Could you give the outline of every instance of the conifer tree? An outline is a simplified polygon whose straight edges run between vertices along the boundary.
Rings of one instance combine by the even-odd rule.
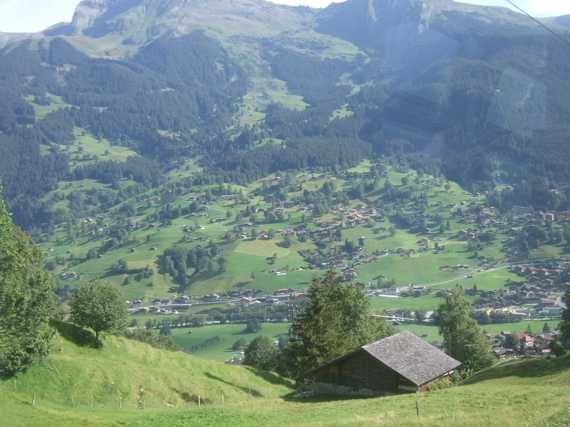
[[[307,292],[304,311],[295,320],[292,325],[290,341],[286,351],[287,366],[292,377],[300,380],[306,372],[353,350],[360,346],[380,339],[390,335],[394,332],[393,327],[381,319],[370,317],[369,308],[369,301],[364,291],[359,285],[344,283],[339,275],[333,272],[329,272],[322,278],[316,278]]]
[[[450,356],[463,363],[465,368],[472,369],[476,371],[486,367],[492,364],[491,349],[490,345],[484,334],[475,320],[471,317],[471,304],[465,299],[462,288],[456,288],[447,297],[445,303],[439,307],[438,312],[439,329],[444,339],[444,345],[447,352]]]
[[[566,291],[564,298],[566,305],[566,309],[563,311],[560,325],[561,339],[562,344],[566,349],[570,349],[570,286]]]

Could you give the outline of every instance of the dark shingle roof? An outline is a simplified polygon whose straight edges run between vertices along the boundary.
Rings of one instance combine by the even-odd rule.
[[[462,364],[428,343],[414,334],[406,331],[367,345],[362,347],[364,351],[416,385],[421,386],[434,380],[459,367]]]

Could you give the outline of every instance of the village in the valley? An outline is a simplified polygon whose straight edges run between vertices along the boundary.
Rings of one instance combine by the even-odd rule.
[[[543,212],[516,206],[500,210],[479,194],[472,194],[443,179],[408,171],[400,171],[382,164],[370,164],[360,170],[333,175],[318,173],[272,176],[246,188],[223,186],[192,186],[190,193],[182,183],[116,211],[106,217],[88,217],[77,226],[75,233],[90,242],[90,250],[82,255],[49,250],[63,289],[94,275],[89,265],[109,262],[107,277],[130,289],[129,310],[141,323],[158,327],[166,322],[174,327],[245,322],[250,315],[267,322],[290,322],[302,303],[305,289],[313,276],[333,269],[345,280],[365,285],[374,312],[397,324],[434,325],[436,308],[452,288],[460,285],[473,305],[473,314],[481,325],[514,324],[531,321],[556,322],[565,306],[561,298],[570,281],[570,263],[565,256],[569,238],[570,212]],[[554,339],[554,331],[518,337],[515,351],[548,351],[547,341]],[[509,354],[507,331],[489,336],[500,355]],[[189,265],[180,268],[180,259],[166,257],[177,252],[182,247]],[[168,293],[153,296],[157,281],[169,283]]]

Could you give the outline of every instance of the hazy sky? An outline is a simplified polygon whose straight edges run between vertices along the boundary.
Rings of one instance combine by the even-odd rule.
[[[59,22],[70,21],[74,10],[79,1],[75,0],[0,0],[0,31],[9,32],[26,32],[39,31]],[[516,3],[525,8],[531,13],[537,16],[546,16],[570,14],[570,0],[515,0]],[[332,0],[276,0],[276,2],[293,5],[303,4],[315,7],[324,7]],[[462,0],[469,3],[506,6],[508,4],[503,0]]]

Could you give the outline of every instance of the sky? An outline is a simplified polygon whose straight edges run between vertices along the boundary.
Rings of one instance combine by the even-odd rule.
[[[33,32],[42,30],[60,22],[69,22],[73,15],[74,10],[79,1],[75,0],[0,0],[0,32]],[[549,16],[570,14],[570,0],[515,0],[515,2],[535,16]],[[302,4],[314,7],[326,7],[332,0],[274,0],[279,3],[294,5]],[[461,0],[467,3],[507,6],[507,3],[503,0]]]

